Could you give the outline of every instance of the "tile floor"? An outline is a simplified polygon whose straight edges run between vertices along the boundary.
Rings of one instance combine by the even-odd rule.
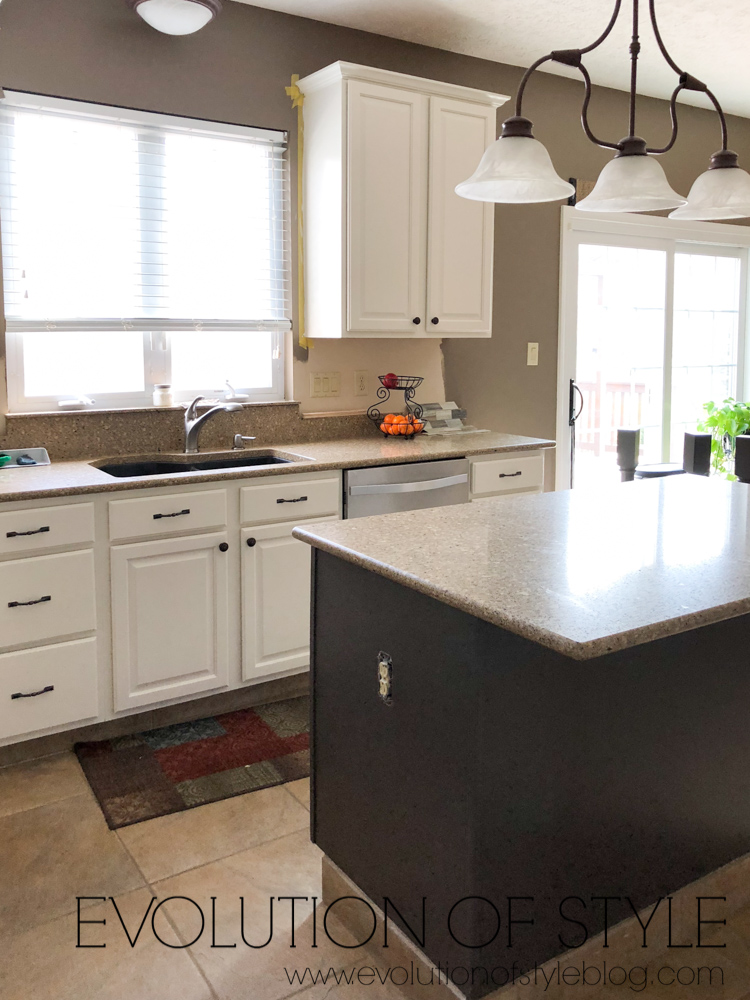
[[[388,966],[382,954],[334,946],[321,931],[321,912],[313,921],[313,899],[321,897],[321,854],[309,840],[309,791],[306,779],[109,832],[73,754],[62,754],[30,763],[0,768],[0,999],[7,1000],[279,1000],[293,996],[303,1000],[404,1000],[404,994],[391,984],[326,985],[288,980],[292,970]],[[726,895],[737,903],[727,923],[725,951],[697,953],[648,953],[649,972],[664,965],[693,969],[708,965],[723,968],[724,985],[665,984],[632,982],[621,985],[515,986],[493,995],[500,999],[610,1000],[642,995],[657,1000],[750,1000],[750,861],[745,860],[711,877],[703,891]],[[645,963],[633,928],[616,931],[606,952],[596,941],[568,958],[594,965],[636,967]],[[293,922],[290,901],[277,902],[272,942],[263,948],[269,932],[269,900],[271,896],[309,897],[296,902]],[[327,924],[332,937],[346,945],[355,942],[335,919]],[[77,948],[77,896],[107,897],[82,901],[80,931],[82,944],[102,946]],[[429,997],[432,991],[426,986],[410,996]],[[289,948],[292,925],[295,937],[294,951]],[[313,924],[317,926],[317,947],[313,947]]]

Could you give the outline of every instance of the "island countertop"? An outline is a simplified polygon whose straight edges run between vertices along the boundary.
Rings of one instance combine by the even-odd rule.
[[[296,528],[294,535],[316,547],[577,660],[586,660],[750,612],[750,486],[685,475],[587,490],[487,499],[465,504]]]

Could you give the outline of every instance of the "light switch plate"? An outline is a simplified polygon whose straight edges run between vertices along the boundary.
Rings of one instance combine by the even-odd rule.
[[[335,397],[340,395],[340,372],[315,372],[310,375],[310,395],[314,398],[320,398]]]
[[[530,342],[527,345],[527,366],[537,366],[539,362],[539,344]]]

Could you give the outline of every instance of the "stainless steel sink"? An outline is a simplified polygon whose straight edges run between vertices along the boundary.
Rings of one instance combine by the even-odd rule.
[[[110,476],[118,478],[138,478],[156,476],[238,469],[250,467],[267,467],[296,462],[310,461],[306,457],[272,451],[256,452],[202,459],[200,455],[171,456],[167,458],[139,456],[99,463],[90,463],[96,468]]]

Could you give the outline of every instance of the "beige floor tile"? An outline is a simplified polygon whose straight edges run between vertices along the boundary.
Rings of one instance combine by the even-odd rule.
[[[86,793],[89,787],[75,755],[70,752],[0,768],[0,817],[61,800],[76,795]]]
[[[34,926],[75,910],[77,896],[106,896],[121,893],[144,885],[143,879],[115,833],[109,831],[96,802],[88,795],[78,795],[55,803],[15,813],[0,819],[0,937],[24,931]]]
[[[281,785],[140,823],[118,830],[119,835],[150,883],[247,849],[253,846],[309,827],[309,814]]]
[[[148,918],[134,948],[130,946],[110,901],[87,908],[85,915],[87,920],[107,920],[106,926],[88,925],[81,927],[81,943],[105,943],[105,948],[77,948],[77,916],[72,913],[4,942],[0,975],[0,994],[4,1000],[174,1000],[210,1000],[210,989],[187,953],[168,946],[180,944],[166,918],[159,912],[154,921],[155,930],[167,945],[158,942]],[[114,897],[132,939],[148,907],[151,894],[147,888]]]
[[[310,808],[310,778],[303,778],[283,785],[295,798],[307,808]]]
[[[279,1000],[314,984],[306,968],[316,971],[371,964],[373,960],[364,948],[347,949],[334,945],[324,933],[322,909],[317,910],[317,947],[313,948],[312,897],[321,897],[321,853],[310,841],[305,830],[156,884],[153,888],[159,899],[171,896],[185,896],[199,903],[207,917],[207,928],[191,950],[220,1000],[239,1000],[250,996],[254,1000]],[[193,904],[178,900],[164,904],[183,941],[191,941],[200,929],[200,918]],[[216,897],[216,943],[237,945],[233,948],[211,948],[211,897]],[[328,924],[332,937],[349,945],[355,942],[333,917]],[[295,904],[294,949],[291,945],[291,903],[277,898],[287,896],[309,897]],[[244,898],[245,939],[263,947],[250,948],[242,941],[240,897]],[[273,935],[270,941],[270,897],[275,897]],[[350,988],[349,997],[357,996]]]

